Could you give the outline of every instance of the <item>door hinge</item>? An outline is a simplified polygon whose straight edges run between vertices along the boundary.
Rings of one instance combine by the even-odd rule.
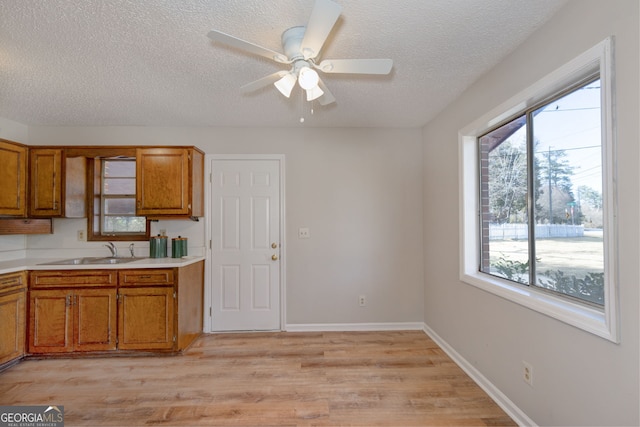
[[[212,317],[212,307],[209,307],[209,316]]]
[[[212,183],[213,183],[212,177],[212,173],[210,173],[209,176],[209,182]]]
[[[209,248],[212,249],[212,241],[210,238],[209,243]]]
[[[176,335],[174,335],[173,337],[173,341],[175,344],[176,340]]]

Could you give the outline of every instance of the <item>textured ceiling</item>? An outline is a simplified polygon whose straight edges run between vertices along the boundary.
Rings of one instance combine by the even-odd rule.
[[[324,107],[303,101],[299,88],[287,100],[272,86],[244,96],[238,89],[243,85],[287,67],[211,41],[206,35],[213,28],[280,52],[280,35],[287,28],[307,23],[314,0],[1,0],[0,5],[0,116],[28,125],[86,126],[103,125],[167,126],[299,126],[300,115],[306,116],[305,126],[340,127],[421,127],[483,74],[526,39],[563,5],[566,0],[334,0],[343,6],[342,13],[319,58],[391,58],[395,62],[390,76],[326,75],[321,76],[338,102]]]

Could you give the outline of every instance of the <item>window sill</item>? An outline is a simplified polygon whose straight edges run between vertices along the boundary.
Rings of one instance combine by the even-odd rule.
[[[463,282],[510,301],[598,336],[618,344],[619,341],[604,311],[557,297],[532,287],[525,286],[478,272],[476,273],[463,273],[460,278]]]

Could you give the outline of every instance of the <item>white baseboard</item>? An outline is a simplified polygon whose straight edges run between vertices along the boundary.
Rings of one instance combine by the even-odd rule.
[[[532,420],[503,393],[479,371],[427,325],[423,323],[423,330],[438,346],[442,348],[445,353],[491,397],[519,426],[533,426],[537,427],[537,424]]]
[[[287,324],[284,329],[286,332],[317,332],[340,331],[377,331],[420,330],[424,330],[424,323],[420,322],[399,322],[397,323],[369,323],[321,324]]]

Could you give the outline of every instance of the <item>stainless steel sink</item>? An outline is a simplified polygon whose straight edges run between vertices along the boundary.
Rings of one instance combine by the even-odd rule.
[[[123,257],[119,258],[109,257],[81,257],[77,258],[74,258],[55,261],[38,264],[41,265],[101,265],[118,264],[127,263],[138,260],[143,259],[144,258],[130,257]]]

